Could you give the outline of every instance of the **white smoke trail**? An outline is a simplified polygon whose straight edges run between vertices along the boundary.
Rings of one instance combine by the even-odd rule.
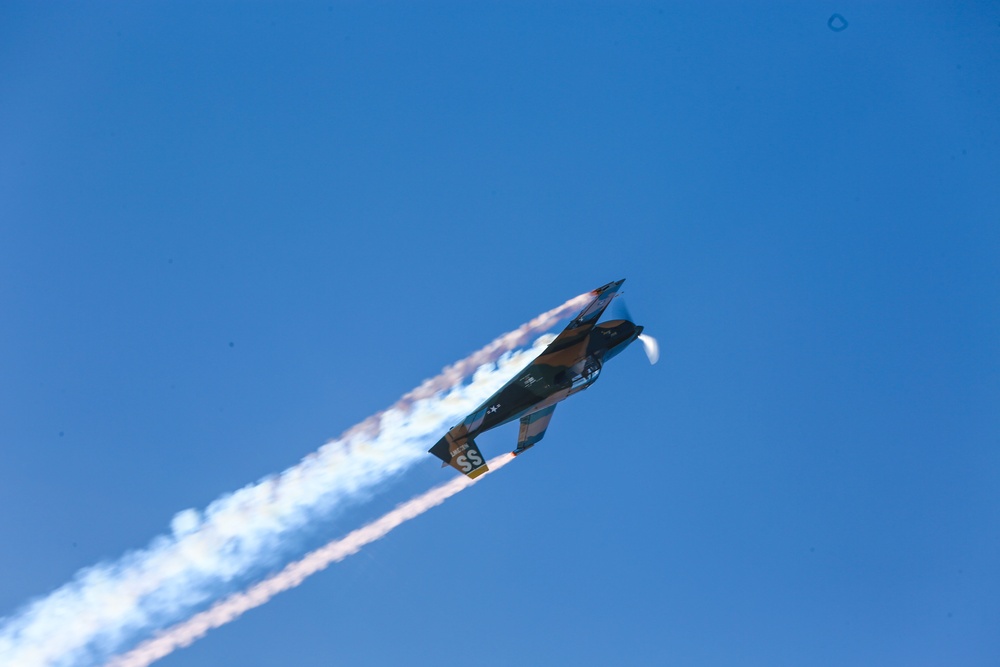
[[[252,586],[245,591],[232,595],[138,646],[130,651],[109,661],[105,667],[145,667],[179,649],[188,646],[212,630],[235,620],[248,611],[266,603],[277,594],[298,586],[308,577],[356,553],[365,546],[384,537],[396,527],[420,515],[487,476],[489,472],[477,478],[456,477],[400,505],[380,518],[308,554],[303,558],[288,565],[278,573]],[[494,472],[514,459],[514,455],[507,453],[488,461],[489,471]]]
[[[286,544],[315,521],[329,517],[332,511],[426,456],[426,450],[448,426],[461,419],[533,358],[539,349],[510,352],[579,309],[591,298],[589,293],[573,299],[492,342],[409,393],[390,408],[365,420],[283,472],[218,499],[201,512],[190,508],[174,516],[171,534],[155,538],[146,549],[128,553],[117,561],[82,569],[69,583],[0,622],[0,667],[77,667],[96,664],[122,647],[184,617],[281,557]]]

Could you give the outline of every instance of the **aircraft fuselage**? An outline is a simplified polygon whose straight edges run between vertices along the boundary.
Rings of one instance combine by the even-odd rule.
[[[521,419],[521,431],[515,455],[531,447],[542,438],[556,404],[570,396],[586,389],[596,381],[605,363],[637,339],[644,328],[624,319],[596,323],[623,281],[616,281],[594,291],[595,298],[538,357],[444,436],[428,451],[472,478],[486,471],[486,463],[473,440],[479,434],[517,419]]]

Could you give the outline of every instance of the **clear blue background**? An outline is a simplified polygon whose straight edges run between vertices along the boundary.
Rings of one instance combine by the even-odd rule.
[[[1000,13],[994,3],[871,3],[850,1],[767,4],[364,4],[2,3],[0,20],[0,614],[62,584],[79,568],[146,544],[177,513],[281,469],[493,337],[583,291],[624,276],[632,314],[662,341],[663,360],[651,369],[637,348],[614,360],[593,389],[560,407],[544,444],[490,480],[162,663],[166,665],[997,665],[1000,646]],[[375,503],[389,504],[451,475],[429,460]],[[513,447],[514,424],[481,439],[489,456]],[[841,33],[826,24],[835,11],[849,22]]]

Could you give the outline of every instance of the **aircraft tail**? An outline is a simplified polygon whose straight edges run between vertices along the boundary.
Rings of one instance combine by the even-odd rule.
[[[450,431],[444,436],[428,451],[443,461],[443,465],[449,465],[472,479],[488,471],[488,467],[485,460],[473,439],[466,437],[455,438]]]

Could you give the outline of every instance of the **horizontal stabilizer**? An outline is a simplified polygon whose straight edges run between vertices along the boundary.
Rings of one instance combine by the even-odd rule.
[[[513,452],[516,456],[536,444],[543,438],[556,406],[552,405],[521,418],[519,436],[517,449]]]

